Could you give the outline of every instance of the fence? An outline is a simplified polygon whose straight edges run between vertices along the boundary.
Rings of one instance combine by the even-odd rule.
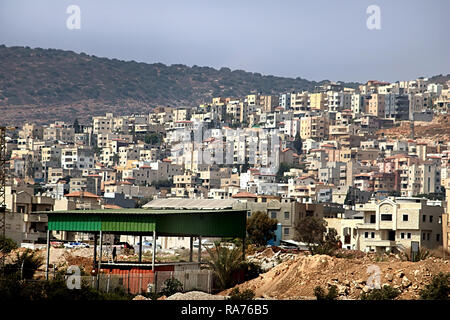
[[[97,288],[101,291],[109,293],[119,289],[134,294],[138,294],[144,292],[160,292],[164,289],[166,280],[172,278],[179,280],[183,287],[183,291],[187,291],[198,290],[210,293],[212,292],[213,284],[213,276],[211,270],[187,270],[185,271],[157,271],[154,273],[132,273],[130,272],[126,274],[101,274],[97,280],[97,276],[81,276],[81,280],[84,285],[88,285]]]

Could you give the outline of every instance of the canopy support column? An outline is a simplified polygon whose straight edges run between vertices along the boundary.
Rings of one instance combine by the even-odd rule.
[[[47,233],[47,247],[46,264],[46,280],[50,279],[49,278],[49,270],[50,252],[50,231],[48,228]]]
[[[193,238],[191,235],[190,240],[190,249],[189,262],[192,262],[193,260]]]
[[[201,263],[201,242],[202,238],[200,235],[198,238],[199,242],[198,253],[198,263]]]
[[[142,235],[140,235],[139,238],[139,249],[138,262],[141,263],[142,261]]]
[[[100,245],[99,259],[98,263],[97,278],[97,289],[99,289],[100,279],[100,274],[102,258],[103,250],[103,233],[101,229],[100,232],[100,241],[99,245]]]
[[[153,230],[153,241],[152,245],[153,249],[152,256],[152,271],[155,272],[155,266],[156,250],[156,230]]]
[[[98,236],[97,232],[94,232],[94,250],[93,255],[94,267],[94,269],[97,263],[97,248]]]

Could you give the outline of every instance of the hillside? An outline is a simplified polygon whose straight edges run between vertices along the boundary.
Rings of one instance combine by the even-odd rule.
[[[82,53],[52,49],[0,46],[0,104],[4,117],[2,122],[19,123],[25,120],[49,121],[57,119],[73,118],[75,113],[81,119],[106,112],[124,113],[150,111],[149,107],[160,105],[181,106],[193,106],[210,101],[213,96],[223,96],[240,97],[255,91],[265,94],[294,91],[313,90],[315,86],[324,82],[309,81],[301,78],[288,78],[264,75],[237,70],[233,71],[227,68],[216,69],[208,67],[177,65],[168,66],[160,63],[151,64],[96,57]],[[347,86],[356,87],[358,83],[348,83]]]

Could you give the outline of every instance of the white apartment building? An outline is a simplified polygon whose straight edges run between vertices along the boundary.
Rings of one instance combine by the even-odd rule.
[[[442,226],[441,217],[444,211],[442,206],[433,205],[423,198],[402,198],[387,198],[381,201],[377,202],[373,200],[369,203],[357,205],[356,210],[362,212],[362,219],[355,227],[356,232],[352,230],[350,234],[355,236],[356,249],[381,252],[389,250],[409,250],[413,241],[417,242],[419,246],[431,249],[438,247],[442,244]]]
[[[63,169],[79,169],[81,170],[94,168],[94,155],[93,151],[89,149],[85,149],[77,147],[70,147],[68,148],[63,148],[61,156],[61,165]]]

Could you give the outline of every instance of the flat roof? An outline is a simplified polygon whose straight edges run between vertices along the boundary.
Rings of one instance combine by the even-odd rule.
[[[214,210],[231,209],[234,203],[238,201],[235,199],[198,199],[176,198],[165,198],[163,199],[156,199],[149,202],[143,206],[143,208],[154,209],[186,209],[199,211],[210,210]]]

